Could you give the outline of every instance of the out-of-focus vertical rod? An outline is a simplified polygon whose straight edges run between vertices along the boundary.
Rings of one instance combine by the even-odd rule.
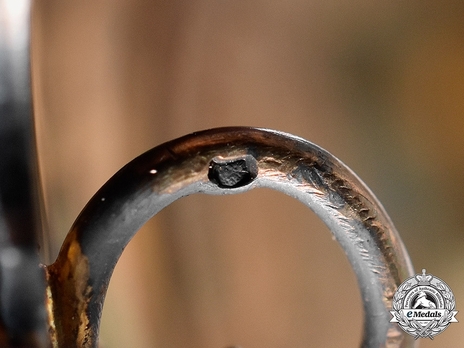
[[[30,75],[30,20],[31,0],[0,0],[0,310],[2,332],[0,345],[14,347],[41,347],[47,345],[46,318],[44,307],[45,285],[43,270],[39,267],[38,242],[42,232],[40,219],[37,160],[33,121]]]

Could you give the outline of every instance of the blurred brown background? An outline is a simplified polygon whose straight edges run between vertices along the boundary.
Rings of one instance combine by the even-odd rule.
[[[192,1],[109,0],[87,1],[36,0],[33,16],[33,77],[40,157],[52,243],[51,254],[44,262],[51,262],[75,217],[94,193],[119,168],[140,153],[163,142],[197,130],[230,125],[260,126],[293,133],[325,147],[351,167],[370,187],[385,206],[407,245],[417,273],[423,268],[446,281],[455,293],[458,310],[464,311],[464,203],[464,1],[428,1],[260,1]],[[101,340],[103,347],[175,347],[222,348],[233,345],[249,348],[270,347],[356,347],[361,337],[362,307],[354,276],[342,252],[325,227],[305,206],[277,192],[260,190],[242,195],[225,197],[193,196],[180,200],[159,214],[138,233],[123,255],[112,278],[102,320]],[[456,316],[462,323],[454,324],[433,340],[422,340],[421,347],[464,347],[463,312]]]

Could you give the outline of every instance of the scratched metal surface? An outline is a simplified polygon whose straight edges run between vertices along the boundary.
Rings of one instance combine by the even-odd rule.
[[[343,248],[357,276],[365,311],[363,347],[414,347],[414,339],[389,322],[392,297],[402,280],[413,275],[413,270],[399,235],[381,205],[366,186],[342,163],[323,149],[300,138],[274,131],[235,127],[216,129],[195,133],[156,147],[127,164],[100,189],[85,207],[68,234],[56,262],[47,268],[50,298],[49,309],[53,325],[51,330],[54,343],[69,347],[96,347],[102,307],[113,270],[122,252],[141,226],[157,213],[177,199],[196,193],[217,194],[241,193],[256,187],[268,187],[282,192],[299,200],[313,210],[327,225]]]
[[[446,280],[455,292],[458,305],[463,301],[462,235],[463,155],[463,96],[462,2],[448,0],[426,6],[422,2],[396,3],[376,3],[362,0],[346,3],[325,1],[270,3],[196,1],[163,3],[158,1],[98,1],[78,5],[53,0],[36,3],[34,68],[41,151],[55,255],[73,220],[94,192],[122,165],[150,147],[196,130],[229,125],[262,126],[297,134],[330,150],[357,172],[383,202],[399,230],[418,269],[423,267]],[[329,239],[327,230],[298,202],[268,191],[254,190],[244,195],[221,197],[190,196],[173,204],[146,225],[130,244],[116,267],[105,305],[102,338],[107,347],[129,346],[150,347],[155,343],[163,346],[216,347],[225,341],[236,341],[246,348],[279,345],[295,347],[310,342],[315,346],[354,347],[359,340],[362,308],[353,275],[338,246]],[[422,340],[421,347],[463,346],[463,332],[458,324],[433,341]],[[336,296],[343,301],[343,310],[331,301]],[[336,317],[327,316],[328,309],[341,313]]]

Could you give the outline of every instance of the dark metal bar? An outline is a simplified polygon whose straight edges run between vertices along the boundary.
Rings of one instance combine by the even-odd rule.
[[[175,200],[194,193],[223,194],[241,193],[257,187],[266,187],[278,190],[299,200],[313,210],[327,225],[345,251],[357,276],[363,301],[365,314],[363,347],[413,347],[413,339],[389,321],[393,294],[402,281],[414,273],[399,235],[380,203],[356,175],[341,162],[323,149],[305,140],[280,132],[248,128],[223,128],[192,134],[156,147],[130,162],[110,179],[89,202],[75,222],[64,243],[56,262],[47,268],[49,303],[53,341],[56,347],[97,347],[100,317],[108,284],[114,268],[123,250],[140,227],[155,214]]]

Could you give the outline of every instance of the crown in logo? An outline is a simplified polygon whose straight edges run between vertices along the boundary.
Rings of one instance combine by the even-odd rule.
[[[422,275],[418,274],[415,277],[418,282],[418,285],[430,285],[430,281],[432,280],[433,276],[431,275],[427,275],[425,269],[422,269]]]

